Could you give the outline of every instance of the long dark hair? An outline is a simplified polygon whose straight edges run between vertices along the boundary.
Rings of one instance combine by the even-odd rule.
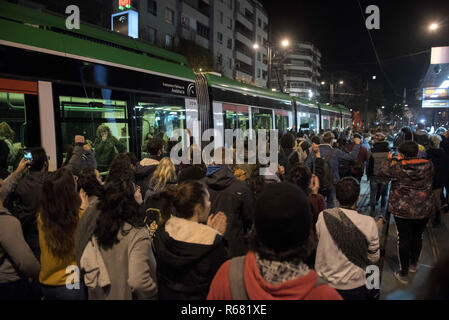
[[[194,180],[188,180],[179,184],[179,185],[166,188],[160,195],[163,200],[163,203],[161,213],[164,221],[168,220],[171,214],[181,218],[188,219],[194,215],[195,206],[198,204],[205,206],[204,200],[207,193],[207,188],[202,182]]]
[[[64,258],[74,254],[74,234],[79,220],[78,215],[81,201],[77,192],[75,182],[73,177],[69,170],[62,168],[48,177],[43,185],[41,201],[41,205],[42,209],[40,215],[42,221],[42,225],[45,240],[52,254],[57,257]]]
[[[312,174],[310,170],[307,166],[301,165],[297,165],[290,170],[288,180],[302,189],[306,194],[310,193],[309,185],[311,180]]]
[[[89,197],[91,196],[95,196],[100,197],[102,194],[104,189],[102,184],[97,180],[96,172],[92,169],[82,169],[78,176],[78,190],[83,189]]]
[[[110,173],[106,181],[103,194],[99,197],[99,201],[97,207],[100,213],[94,233],[100,245],[104,248],[110,248],[115,244],[119,242],[118,237],[118,232],[121,231],[123,236],[128,232],[122,228],[126,222],[134,227],[144,227],[144,218],[139,212],[139,206],[134,198],[134,194],[136,189],[134,182],[134,172],[131,166],[131,159],[125,154],[118,154],[111,164]]]

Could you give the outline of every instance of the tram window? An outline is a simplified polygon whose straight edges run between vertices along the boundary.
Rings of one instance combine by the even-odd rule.
[[[63,96],[59,96],[59,103],[60,110],[63,153],[64,163],[73,143],[73,137],[76,135],[83,135],[90,147],[94,150],[97,163],[97,167],[100,172],[106,172],[115,156],[120,153],[129,151],[129,140],[127,118],[127,102],[118,100],[109,100]]]
[[[229,110],[222,110],[225,112],[223,113],[224,119],[224,128],[226,129],[230,129],[234,130],[238,128],[237,123],[236,115],[235,111]]]
[[[149,140],[156,137],[163,140],[164,153],[169,154],[169,141],[173,136],[174,130],[179,129],[184,130],[186,127],[186,118],[185,103],[183,99],[158,97],[141,97],[141,98],[134,110],[141,129],[141,145],[142,157],[148,156],[147,147]],[[183,135],[182,141],[184,141],[184,137]]]
[[[258,129],[263,129],[268,130],[273,129],[273,125],[272,110],[259,108],[254,107],[253,109],[252,107],[252,116],[253,128],[257,134]]]
[[[236,129],[240,129],[244,132],[249,129],[249,116],[248,107],[240,106],[227,105],[223,104],[224,128],[229,129],[235,130]],[[246,135],[245,138],[246,140]]]
[[[2,169],[14,170],[17,166],[23,154],[23,149],[31,147],[40,146],[39,120],[35,120],[32,122],[26,119],[38,117],[37,95],[33,95],[7,92],[0,92],[0,139],[4,141],[9,148],[9,152],[6,161],[7,168]],[[36,127],[37,131],[33,129]]]
[[[287,131],[289,122],[288,113],[289,112],[285,111],[276,110],[275,113],[276,129],[283,133],[286,133]]]
[[[315,114],[311,114],[309,119],[310,123],[309,121],[309,130],[311,130],[315,132],[317,132],[317,118]]]
[[[325,130],[329,130],[330,128],[330,120],[328,119],[323,119],[323,127]]]

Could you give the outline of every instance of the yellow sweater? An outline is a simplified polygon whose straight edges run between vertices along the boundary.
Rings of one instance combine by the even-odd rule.
[[[66,257],[57,257],[53,255],[49,248],[45,239],[40,213],[38,213],[37,218],[38,229],[39,235],[39,241],[41,252],[40,258],[41,262],[41,268],[39,276],[39,283],[50,286],[62,286],[66,285],[66,280],[71,273],[66,273],[66,268],[71,265],[77,266],[76,265],[75,251],[73,250],[72,254]],[[79,219],[83,215],[84,211],[83,209],[79,209]]]

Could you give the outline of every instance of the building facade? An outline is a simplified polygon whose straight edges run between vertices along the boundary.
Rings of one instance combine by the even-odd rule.
[[[264,87],[267,87],[268,69],[268,32],[268,16],[262,5],[257,0],[133,0],[130,7],[139,13],[139,38],[152,44],[170,49],[175,48],[181,39],[193,41],[197,45],[210,51],[213,56],[215,70],[230,78]],[[114,4],[113,13],[119,12],[118,0]]]
[[[278,90],[282,90],[292,96],[296,96],[311,99],[316,99],[319,95],[321,72],[321,53],[312,43],[296,41],[292,43],[286,49],[279,46],[273,49],[273,58],[270,83],[270,87]]]

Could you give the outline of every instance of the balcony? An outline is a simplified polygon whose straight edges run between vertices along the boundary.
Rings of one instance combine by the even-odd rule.
[[[252,59],[245,54],[240,52],[239,50],[236,50],[236,59],[237,59],[250,65],[252,64]]]
[[[245,16],[240,13],[237,13],[236,22],[236,23],[239,22],[245,26],[248,29],[252,32],[253,32],[253,25],[252,21],[249,21]]]

